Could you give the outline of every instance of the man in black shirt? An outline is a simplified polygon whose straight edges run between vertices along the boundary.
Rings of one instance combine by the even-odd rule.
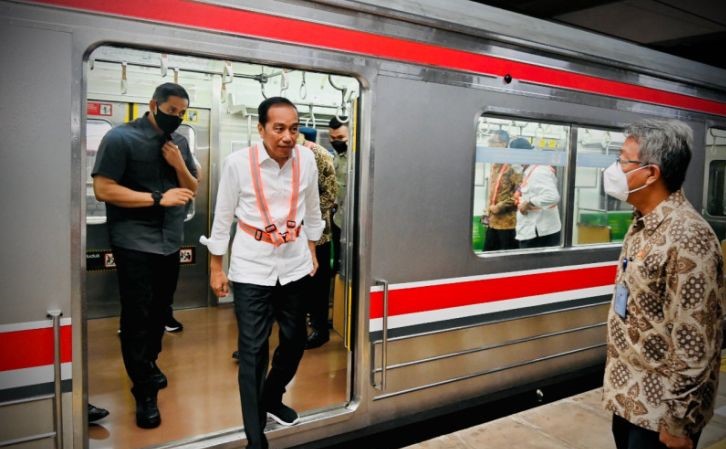
[[[122,355],[127,372],[133,383],[132,392],[136,400],[136,419],[138,427],[153,428],[160,424],[161,419],[156,400],[158,389],[167,386],[167,380],[156,364],[164,331],[164,326],[176,287],[179,271],[179,255],[187,203],[194,197],[197,187],[197,170],[186,139],[175,131],[181,123],[189,104],[189,97],[184,88],[174,83],[166,83],[157,87],[149,104],[150,111],[141,118],[114,128],[105,135],[100,145],[92,174],[94,190],[97,199],[106,203],[110,240],[117,269],[121,302],[121,317],[120,322]]]

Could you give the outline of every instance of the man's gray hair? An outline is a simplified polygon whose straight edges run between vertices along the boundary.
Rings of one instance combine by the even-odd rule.
[[[686,123],[676,120],[663,120],[647,119],[632,124],[626,127],[625,132],[626,138],[633,138],[639,146],[639,160],[645,164],[653,164],[660,167],[662,177],[668,190],[672,192],[679,190],[684,182],[686,172],[690,161],[693,142],[693,131]]]

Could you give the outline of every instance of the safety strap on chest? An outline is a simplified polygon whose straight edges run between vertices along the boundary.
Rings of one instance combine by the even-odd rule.
[[[238,220],[239,228],[253,236],[256,240],[270,243],[277,247],[281,245],[295,240],[299,236],[302,223],[298,226],[296,221],[300,182],[300,152],[298,146],[294,148],[295,154],[292,160],[292,178],[290,207],[286,222],[286,231],[281,233],[272,220],[264,191],[259,162],[259,145],[249,149],[249,162],[252,182],[256,197],[256,202],[264,227],[263,231]]]

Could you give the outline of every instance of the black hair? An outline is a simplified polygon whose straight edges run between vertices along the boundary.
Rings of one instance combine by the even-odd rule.
[[[509,147],[515,149],[533,149],[533,147],[527,138],[522,137],[518,137],[514,139],[509,143]]]
[[[496,136],[497,141],[502,142],[505,146],[508,145],[510,137],[508,132],[500,129],[501,130],[496,130],[491,133],[491,137],[489,138]]]
[[[189,96],[186,90],[180,85],[175,83],[168,82],[157,86],[153,94],[152,99],[156,101],[157,104],[161,104],[166,102],[170,96],[176,96],[185,99],[189,102]]]
[[[334,116],[330,120],[328,125],[330,129],[338,130],[341,126],[346,126],[346,123],[343,123]],[[344,116],[340,118],[344,119],[342,120],[347,120],[347,117]]]
[[[265,126],[268,120],[268,112],[270,108],[274,106],[278,106],[282,105],[292,107],[297,112],[296,106],[288,99],[284,97],[277,96],[265,99],[258,107],[258,121],[261,125]]]

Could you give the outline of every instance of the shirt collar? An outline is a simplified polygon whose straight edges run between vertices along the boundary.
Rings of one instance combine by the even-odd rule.
[[[647,231],[653,232],[672,212],[678,208],[686,201],[681,189],[677,191],[672,193],[664,200],[655,207],[650,213],[643,215],[640,212],[636,211],[634,215],[636,222],[636,228],[639,229],[643,228]]]
[[[143,116],[139,118],[138,122],[141,129],[145,136],[150,138],[155,137],[161,138],[163,136],[158,133],[151,123],[148,116],[150,113],[148,110]]]

